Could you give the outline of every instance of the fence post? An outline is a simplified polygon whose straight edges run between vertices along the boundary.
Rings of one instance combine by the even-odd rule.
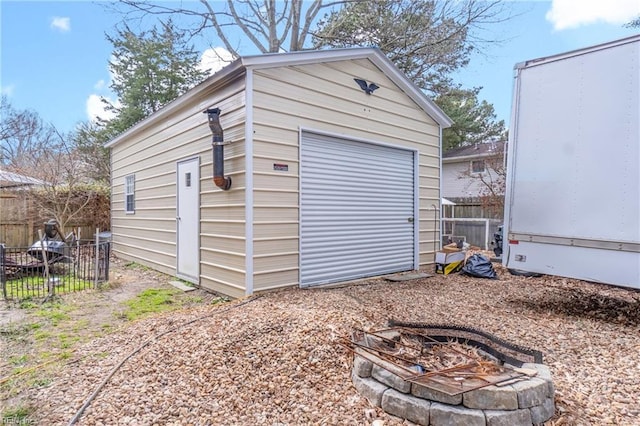
[[[484,238],[485,246],[484,250],[489,250],[489,246],[488,248],[489,242],[489,219],[485,219],[485,240]]]
[[[98,287],[99,278],[98,280],[99,271],[99,228],[96,228],[95,239],[95,273],[94,282],[95,288],[99,288]]]
[[[53,299],[54,295],[54,284],[50,277],[49,265],[49,261],[47,253],[47,250],[45,250],[44,243],[43,234],[41,229],[38,229],[38,233],[40,244],[41,254],[43,259],[45,270],[45,274],[44,278],[47,285],[48,295],[46,299]]]
[[[5,249],[5,245],[0,243],[0,285],[2,285],[3,295],[5,301],[8,300],[7,295],[6,283],[7,281],[6,276],[6,272]]]

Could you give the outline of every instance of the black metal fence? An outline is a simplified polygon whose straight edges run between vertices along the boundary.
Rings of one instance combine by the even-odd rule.
[[[109,279],[110,241],[99,241],[81,240],[69,245],[55,241],[47,241],[39,242],[29,247],[6,247],[0,243],[0,282],[2,289],[2,297],[6,300],[16,300],[50,298],[57,294],[79,291],[95,287]]]

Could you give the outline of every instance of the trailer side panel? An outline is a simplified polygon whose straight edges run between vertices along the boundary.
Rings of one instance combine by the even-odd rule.
[[[505,244],[504,262],[506,267],[618,285],[640,288],[640,37],[636,37],[555,57],[524,63],[517,67],[508,153],[508,175],[505,216]]]

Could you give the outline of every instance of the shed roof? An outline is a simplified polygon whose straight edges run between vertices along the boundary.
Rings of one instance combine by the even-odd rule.
[[[187,92],[136,124],[107,143],[105,147],[113,147],[129,136],[162,119],[214,84],[222,84],[243,73],[248,69],[264,69],[269,68],[331,62],[344,60],[368,59],[373,63],[435,121],[443,128],[449,127],[454,122],[412,82],[377,48],[370,47],[368,48],[353,48],[301,51],[286,53],[274,53],[240,57]]]
[[[35,185],[44,185],[44,182],[35,178],[7,171],[0,170],[0,188],[13,188],[30,186]]]

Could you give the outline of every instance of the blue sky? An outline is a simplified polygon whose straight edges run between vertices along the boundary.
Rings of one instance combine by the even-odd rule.
[[[8,97],[15,108],[36,110],[44,120],[53,123],[60,131],[69,131],[79,122],[89,119],[88,106],[94,110],[99,96],[110,96],[108,62],[112,48],[105,38],[105,33],[114,34],[114,25],[122,18],[94,2],[85,1],[41,2],[0,0],[0,91]],[[507,4],[516,16],[507,22],[490,27],[486,36],[503,40],[500,44],[487,46],[481,54],[475,55],[467,68],[456,74],[456,79],[466,87],[483,86],[480,97],[495,105],[497,116],[508,124],[511,104],[513,65],[521,61],[554,54],[637,34],[640,30],[623,28],[623,23],[640,14],[640,0],[554,0],[550,1],[512,1]],[[243,54],[255,54],[255,51],[247,51]],[[210,46],[202,45],[201,52]]]

